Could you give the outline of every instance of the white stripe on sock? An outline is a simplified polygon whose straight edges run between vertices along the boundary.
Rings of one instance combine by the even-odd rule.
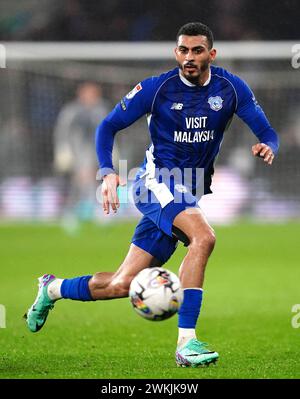
[[[177,346],[180,347],[181,347],[186,344],[189,340],[193,338],[197,338],[196,336],[196,332],[194,328],[178,328],[178,335]]]
[[[54,280],[48,285],[47,290],[48,295],[51,300],[57,300],[62,298],[61,293],[61,286],[64,279],[61,279],[57,278]]]

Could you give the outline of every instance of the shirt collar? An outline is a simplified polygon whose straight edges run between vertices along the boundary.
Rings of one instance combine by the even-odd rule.
[[[180,69],[179,70],[179,76],[182,82],[186,85],[191,87],[195,87],[196,85],[188,81],[183,75]],[[206,86],[210,83],[211,77],[211,70],[209,67],[209,74],[208,78],[204,83],[202,86]]]

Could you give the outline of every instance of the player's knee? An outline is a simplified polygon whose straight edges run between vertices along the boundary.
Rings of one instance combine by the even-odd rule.
[[[214,232],[212,228],[206,230],[202,238],[202,241],[203,243],[209,251],[212,251],[214,248],[216,241],[216,237]]]
[[[204,248],[210,252],[212,252],[214,248],[216,241],[216,237],[213,229],[212,228],[208,228],[203,232],[200,233],[202,234],[197,234],[191,241],[190,247],[191,249],[200,250]]]

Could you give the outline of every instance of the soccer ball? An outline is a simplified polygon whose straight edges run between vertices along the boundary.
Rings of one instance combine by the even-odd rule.
[[[156,321],[164,320],[169,318],[177,312],[183,300],[183,291],[181,288],[179,279],[176,274],[162,267],[154,267],[150,268],[147,268],[138,273],[132,281],[130,285],[129,294],[130,299],[135,311],[141,316],[149,320]]]

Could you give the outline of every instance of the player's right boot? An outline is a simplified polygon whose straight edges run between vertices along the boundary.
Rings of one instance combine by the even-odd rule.
[[[55,301],[50,299],[48,295],[47,290],[49,283],[55,279],[55,276],[50,274],[46,274],[39,278],[39,288],[37,296],[32,306],[28,309],[27,314],[24,315],[28,327],[31,332],[36,332],[40,330],[45,323],[49,312],[54,306]]]
[[[207,344],[199,341],[194,338],[188,341],[183,347],[177,349],[175,354],[176,360],[178,367],[197,367],[206,365],[207,367],[210,363],[214,363],[219,359],[219,355],[216,351],[211,351],[207,348]]]

